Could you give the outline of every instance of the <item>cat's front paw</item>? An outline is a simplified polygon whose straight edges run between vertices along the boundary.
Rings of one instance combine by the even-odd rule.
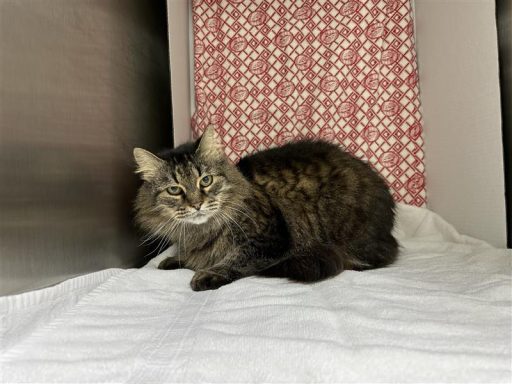
[[[197,271],[193,277],[190,284],[192,289],[195,291],[213,290],[218,288],[231,282],[232,281],[220,274],[208,272],[209,271]]]
[[[184,266],[182,262],[175,257],[168,257],[159,263],[158,268],[158,269],[167,270],[172,270],[177,269],[184,268]]]

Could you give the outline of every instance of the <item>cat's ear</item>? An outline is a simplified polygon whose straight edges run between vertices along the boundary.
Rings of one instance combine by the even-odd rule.
[[[206,128],[199,141],[196,153],[207,158],[214,159],[221,159],[225,157],[224,151],[217,140],[214,128],[210,126]]]
[[[159,174],[160,170],[165,163],[165,161],[156,156],[150,152],[145,150],[141,148],[134,148],[133,152],[134,158],[137,164],[137,168],[135,173],[140,174],[142,179],[148,181],[152,180],[155,176]]]

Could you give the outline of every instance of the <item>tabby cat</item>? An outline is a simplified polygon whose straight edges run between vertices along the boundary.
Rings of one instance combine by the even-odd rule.
[[[391,233],[394,221],[394,203],[386,184],[369,166],[332,144],[320,141],[299,141],[244,157],[235,165],[230,162],[217,142],[214,130],[209,127],[198,141],[185,144],[156,156],[140,148],[134,148],[137,171],[143,180],[135,204],[137,223],[153,237],[161,237],[177,245],[177,256],[164,259],[157,268],[166,269],[188,268],[195,271],[190,286],[197,291],[214,289],[244,277],[254,275],[286,278],[300,282],[314,282],[334,276],[346,269],[361,270],[383,267],[393,262],[397,255],[398,245]]]

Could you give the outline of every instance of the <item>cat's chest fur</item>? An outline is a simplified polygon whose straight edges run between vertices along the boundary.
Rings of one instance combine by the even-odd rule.
[[[178,244],[180,255],[187,267],[195,270],[210,267],[220,262],[229,263],[238,257],[242,248],[253,248],[261,250],[266,250],[268,246],[273,246],[277,252],[281,253],[287,248],[289,236],[286,225],[282,219],[282,216],[276,208],[271,206],[268,196],[255,187],[250,197],[238,200],[237,210],[244,213],[230,219],[226,222],[219,219],[228,215],[229,207],[217,218],[211,218],[209,224],[202,226],[187,226],[173,241]],[[275,245],[276,240],[282,244]]]
[[[229,236],[229,232],[225,228],[219,227],[214,229],[210,226],[204,226],[204,228],[199,228],[196,226],[189,226],[189,228],[184,228],[181,234],[174,239],[178,246],[178,257],[183,260],[188,268],[195,270],[207,268],[213,266],[227,257],[226,250],[235,251],[234,244],[234,238]]]
[[[214,265],[218,258],[216,256],[221,247],[224,240],[216,234],[209,234],[204,230],[203,230],[189,226],[183,228],[177,235],[174,241],[177,244],[178,248],[177,256],[184,262],[187,267],[195,270],[208,267]]]

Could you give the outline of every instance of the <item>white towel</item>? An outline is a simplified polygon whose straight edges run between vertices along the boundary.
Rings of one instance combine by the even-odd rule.
[[[392,267],[364,272],[346,271],[333,279],[310,285],[291,283],[283,279],[245,278],[214,291],[192,292],[189,286],[192,270],[161,271],[154,268],[159,260],[172,253],[172,248],[140,270],[111,269],[69,280],[55,287],[0,299],[2,332],[0,377],[2,382],[130,382],[137,383],[316,382],[511,382],[511,251],[496,249],[483,242],[462,236],[436,215],[424,209],[400,206],[395,232],[402,246],[400,259]]]

